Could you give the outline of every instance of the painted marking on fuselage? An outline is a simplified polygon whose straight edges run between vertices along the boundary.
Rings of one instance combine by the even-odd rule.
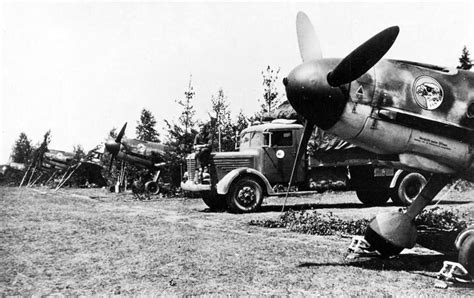
[[[428,110],[433,110],[437,108],[441,105],[443,101],[444,93],[442,88],[440,84],[433,78],[429,76],[419,76],[415,81],[413,85],[412,92],[416,102],[421,108]]]
[[[416,138],[415,137],[414,141],[417,142],[428,145],[440,148],[446,150],[451,151],[451,149],[447,144],[442,142],[442,141],[433,140],[433,139],[426,137],[420,136]]]

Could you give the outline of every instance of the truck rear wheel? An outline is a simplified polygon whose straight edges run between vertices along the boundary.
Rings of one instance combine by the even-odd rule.
[[[460,248],[458,258],[458,262],[463,265],[464,268],[468,271],[471,276],[474,276],[474,235],[472,235],[465,238]]]
[[[427,183],[426,178],[422,174],[418,173],[411,173],[403,172],[398,178],[394,188],[391,191],[391,196],[392,200],[396,205],[403,206],[410,206],[416,197]]]
[[[362,190],[356,191],[357,196],[360,201],[365,205],[370,206],[381,206],[385,204],[388,200],[390,196],[389,195],[389,191],[384,189],[380,190],[372,190],[368,191],[366,190]]]
[[[201,192],[201,196],[205,204],[213,211],[219,211],[227,209],[227,205],[224,197],[218,195],[217,193],[213,192]]]
[[[227,196],[227,204],[230,211],[236,213],[247,213],[256,211],[261,205],[263,201],[263,191],[261,186],[254,178],[248,177],[244,177],[234,182]]]

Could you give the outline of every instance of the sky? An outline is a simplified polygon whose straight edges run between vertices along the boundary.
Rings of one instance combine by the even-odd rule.
[[[269,65],[273,68],[280,68],[279,81],[301,62],[296,38],[295,19],[298,11],[304,11],[311,19],[320,40],[324,57],[344,57],[359,45],[383,29],[395,25],[400,26],[400,33],[394,45],[384,58],[408,60],[453,67],[457,66],[464,45],[474,54],[474,1],[433,1],[359,2],[322,1],[300,2],[289,1],[271,2],[222,1],[218,2],[110,1],[78,1],[36,2],[0,1],[0,164],[8,161],[11,149],[22,131],[35,143],[39,143],[47,130],[51,130],[51,149],[72,151],[75,144],[88,150],[103,142],[112,128],[119,128],[128,121],[127,137],[135,137],[135,129],[142,108],[150,109],[157,121],[157,129],[164,141],[166,134],[164,120],[176,121],[182,109],[175,101],[183,98],[190,81],[196,94],[193,100],[197,119],[206,120],[211,107],[211,97],[223,88],[234,118],[241,111],[250,116],[259,109],[263,92],[261,72]],[[284,94],[283,84],[279,84],[279,93]]]

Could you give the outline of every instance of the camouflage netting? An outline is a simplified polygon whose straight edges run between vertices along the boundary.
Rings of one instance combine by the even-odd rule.
[[[318,128],[316,128],[313,134],[308,143],[308,150],[311,155],[317,152],[325,151],[340,150],[344,150],[357,147],[333,135],[329,134]],[[285,101],[274,111],[265,117],[269,119],[292,119],[297,120],[298,123],[303,123],[304,119],[299,115],[296,112],[289,103],[288,101]]]

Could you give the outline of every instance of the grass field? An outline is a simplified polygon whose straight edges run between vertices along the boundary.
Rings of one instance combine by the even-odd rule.
[[[446,259],[455,260],[456,256],[451,254],[445,255],[422,249],[411,250],[393,259],[346,259],[350,238],[331,236],[325,237],[299,234],[280,229],[269,229],[248,225],[251,219],[278,217],[283,199],[268,199],[261,213],[238,215],[226,213],[209,212],[199,199],[163,198],[148,202],[136,201],[128,194],[112,194],[100,189],[69,189],[56,193],[47,189],[23,189],[4,187],[0,189],[0,295],[49,295],[58,293],[68,295],[118,294],[133,295],[199,295],[203,294],[264,295],[472,295],[473,288],[466,287],[434,288],[435,275]],[[396,206],[366,208],[359,204],[353,193],[333,193],[305,198],[289,198],[288,205],[292,208],[318,208],[322,212],[330,212],[343,218],[369,218],[381,211],[396,210]],[[450,193],[451,201],[439,203],[440,208],[456,208],[468,219],[474,216],[474,190],[467,191]]]

